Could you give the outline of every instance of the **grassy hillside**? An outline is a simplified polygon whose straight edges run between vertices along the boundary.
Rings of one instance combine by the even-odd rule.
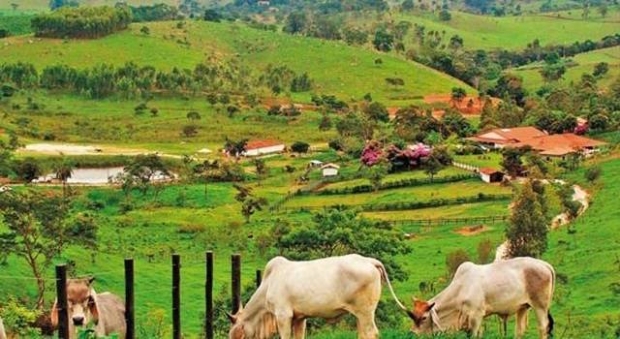
[[[524,48],[535,39],[539,39],[541,45],[554,44],[568,44],[589,39],[598,40],[606,35],[617,33],[620,21],[620,9],[610,10],[606,18],[601,18],[593,9],[591,18],[586,19],[562,14],[559,16],[529,14],[520,16],[497,17],[476,15],[467,13],[452,11],[452,20],[445,22],[439,21],[436,17],[427,15],[423,16],[402,14],[394,15],[394,23],[403,20],[408,21],[426,26],[426,32],[433,30],[445,33],[447,42],[451,36],[456,35],[463,37],[465,49],[488,49],[503,48],[511,50],[518,50]],[[414,37],[410,31],[410,37]]]
[[[140,32],[142,24],[133,24],[130,30],[96,40],[65,41],[52,39],[37,39],[31,43],[32,38],[25,36],[6,39],[7,45],[0,49],[0,59],[7,62],[30,60],[39,68],[49,65],[63,63],[76,67],[84,67],[103,62],[119,65],[129,61],[168,70],[175,66],[190,69],[200,62],[235,59],[258,72],[269,64],[287,65],[298,73],[307,72],[315,82],[315,92],[333,94],[346,100],[353,98],[360,99],[365,93],[372,93],[374,100],[395,104],[412,100],[431,93],[449,93],[452,87],[470,88],[463,83],[431,69],[395,56],[354,48],[341,43],[301,37],[252,29],[240,24],[188,21],[184,28],[177,28],[177,22],[165,22],[149,23],[150,35],[146,36]],[[400,77],[406,82],[403,89],[394,89],[385,84],[387,77]],[[375,65],[376,58],[382,59],[382,64]],[[301,98],[308,100],[309,94],[303,94]]]
[[[578,82],[583,73],[592,74],[595,65],[602,62],[609,63],[609,72],[600,78],[598,82],[599,86],[603,88],[608,87],[620,74],[620,47],[613,47],[589,52],[577,55],[571,59],[576,65],[567,68],[567,71],[559,83],[563,83]],[[512,70],[515,73],[523,77],[525,87],[530,90],[536,90],[546,83],[540,74],[540,70],[543,66],[540,64],[532,64]]]

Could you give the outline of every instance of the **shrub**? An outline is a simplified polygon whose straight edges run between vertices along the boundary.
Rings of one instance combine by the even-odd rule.
[[[469,254],[463,249],[458,249],[454,251],[447,254],[446,259],[446,264],[449,276],[453,277],[456,271],[461,264],[465,262],[470,260]]]

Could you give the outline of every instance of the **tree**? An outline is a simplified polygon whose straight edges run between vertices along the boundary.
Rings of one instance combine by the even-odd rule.
[[[378,122],[380,121],[383,122],[388,122],[389,120],[389,114],[387,109],[382,103],[376,102],[372,102],[364,109],[364,113],[370,118]]]
[[[539,257],[547,250],[547,240],[548,226],[540,204],[539,199],[534,191],[532,180],[526,180],[513,201],[511,215],[506,230],[506,236],[510,244],[509,249],[509,253],[511,257],[529,256],[535,257]]]
[[[67,196],[66,192],[67,184],[68,179],[72,177],[74,165],[69,159],[63,158],[60,162],[56,164],[54,170],[56,179],[61,180],[63,187],[63,198]]]
[[[206,9],[204,13],[203,18],[205,21],[216,22],[220,22],[221,20],[221,16],[216,10],[212,9]]]
[[[584,175],[585,175],[586,180],[591,183],[595,182],[600,176],[602,171],[601,167],[599,166],[590,166],[586,171]]]
[[[359,216],[357,211],[351,210],[330,209],[319,212],[313,216],[313,223],[288,228],[277,233],[279,238],[273,239],[274,247],[281,249],[283,255],[295,260],[306,260],[352,253],[357,253],[361,255],[374,257],[382,261],[389,272],[391,278],[401,281],[407,279],[407,274],[393,258],[397,256],[410,253],[412,249],[405,241],[400,231],[387,222],[375,221]]]
[[[373,46],[379,51],[388,52],[392,49],[394,41],[394,36],[388,32],[385,28],[379,28],[375,33],[373,41]]]
[[[170,177],[170,173],[167,166],[157,154],[149,154],[145,155],[141,154],[135,157],[129,165],[125,166],[124,171],[135,179],[135,183],[144,196],[146,195],[155,177]]]
[[[298,153],[298,154],[307,153],[310,147],[310,146],[308,143],[300,141],[295,141],[291,146],[291,151]]]
[[[243,186],[240,184],[236,183],[232,186],[239,192],[235,195],[235,199],[241,203],[241,214],[244,216],[246,223],[249,223],[251,216],[257,211],[262,210],[262,207],[267,205],[267,200],[263,197],[258,198],[253,195],[251,187]]]
[[[225,141],[224,149],[229,156],[233,156],[238,160],[246,151],[246,147],[248,140],[247,138],[246,138],[236,141],[226,138],[226,143]]]
[[[186,116],[187,119],[193,121],[200,120],[201,118],[200,114],[196,111],[191,111],[187,113]]]
[[[36,281],[37,287],[37,295],[36,306],[40,309],[43,305],[43,299],[46,289],[45,272],[53,263],[53,259],[60,255],[68,245],[89,246],[93,244],[96,239],[96,225],[83,223],[78,225],[68,221],[69,209],[63,197],[48,191],[36,191],[31,189],[26,191],[3,193],[0,202],[0,217],[7,229],[0,233],[0,247],[26,261]]]
[[[261,179],[262,180],[268,173],[268,168],[267,168],[265,160],[260,158],[256,158],[252,159],[252,164],[254,164],[257,177],[260,186]]]
[[[445,167],[434,154],[431,154],[423,163],[424,171],[429,177],[431,182],[433,181],[434,177],[439,171]]]
[[[140,30],[141,33],[146,36],[150,35],[150,30],[148,26],[142,26]]]
[[[467,97],[467,93],[465,89],[461,87],[453,87],[451,91],[451,101],[455,102],[456,103],[460,103]]]
[[[412,11],[414,8],[414,1],[412,0],[404,0],[401,4],[401,11],[407,12],[408,11]]]
[[[592,75],[595,77],[600,77],[608,73],[609,69],[609,64],[606,62],[602,62],[595,64],[594,69]]]
[[[303,33],[307,28],[308,23],[308,19],[304,12],[291,12],[287,17],[283,29],[284,32],[291,34]]]
[[[187,125],[183,126],[182,130],[182,134],[184,137],[188,137],[188,138],[196,136],[198,133],[198,129],[196,125],[190,124],[191,125]]]
[[[524,168],[521,156],[525,154],[528,150],[524,148],[505,148],[502,152],[502,158],[501,165],[505,172],[512,177],[516,177],[522,174]]]
[[[364,172],[366,177],[370,182],[373,188],[376,193],[381,187],[382,181],[389,172],[389,164],[384,158],[382,160],[376,163],[371,166],[364,167]]]

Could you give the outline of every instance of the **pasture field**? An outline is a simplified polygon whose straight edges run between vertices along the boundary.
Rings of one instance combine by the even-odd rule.
[[[311,207],[330,206],[342,204],[347,205],[378,204],[404,202],[425,201],[433,199],[447,199],[461,197],[475,196],[479,194],[511,194],[510,188],[503,187],[496,185],[489,185],[480,181],[479,179],[472,179],[455,183],[438,184],[392,189],[369,193],[362,193],[351,195],[304,195],[296,197],[287,201],[283,206],[289,208],[310,206]]]
[[[39,142],[45,134],[54,136],[52,142],[63,142],[95,144],[103,148],[125,148],[138,149],[176,154],[192,154],[205,147],[215,152],[222,148],[227,137],[234,140],[239,140],[243,138],[254,139],[278,139],[288,145],[298,140],[314,144],[333,139],[337,133],[333,130],[320,131],[318,127],[322,116],[318,112],[308,111],[295,118],[268,115],[264,108],[249,109],[238,113],[231,117],[220,106],[212,107],[204,99],[197,97],[186,100],[178,98],[156,98],[148,102],[148,108],[158,108],[157,117],[148,112],[136,115],[133,109],[143,100],[88,100],[69,95],[53,96],[40,92],[13,97],[10,105],[16,104],[21,106],[20,111],[0,104],[0,110],[5,116],[0,121],[0,127],[18,130],[27,129],[31,139],[24,137],[23,142]],[[192,137],[182,137],[182,128],[187,125],[197,126],[197,134]],[[28,97],[43,107],[37,111],[27,110]],[[186,117],[189,111],[197,111],[202,118],[192,121]],[[28,121],[26,126],[18,127],[19,122]]]
[[[258,253],[255,240],[261,233],[268,232],[276,219],[266,210],[256,213],[249,224],[244,224],[234,197],[235,191],[229,183],[207,184],[207,196],[203,185],[166,185],[156,199],[151,193],[146,196],[134,193],[127,199],[119,189],[74,187],[78,202],[76,208],[85,210],[94,202],[100,203],[104,208],[90,211],[95,215],[100,228],[97,253],[92,263],[91,252],[71,247],[58,262],[75,261],[75,274],[96,273],[98,289],[123,293],[122,259],[126,257],[136,258],[136,292],[137,318],[142,330],[155,328],[153,314],[159,314],[164,330],[170,330],[170,252],[182,254],[182,281],[183,329],[189,339],[197,337],[202,321],[204,278],[204,250],[214,250],[216,259],[215,294],[219,295],[223,289],[229,290],[230,272],[229,259],[231,253],[242,253],[242,286],[251,285],[255,269],[261,269],[267,260],[275,254],[275,249],[269,249],[263,254]],[[617,250],[618,215],[613,198],[619,188],[620,159],[603,162],[600,182],[587,189],[595,196],[591,208],[571,226],[550,232],[549,249],[544,258],[556,266],[559,278],[553,312],[559,333],[565,332],[571,338],[589,333],[589,327],[610,334],[617,322],[613,313],[619,297],[609,288],[617,276],[614,255]],[[430,297],[417,289],[420,282],[435,282],[438,288],[446,284],[445,255],[462,248],[475,260],[478,243],[488,238],[494,246],[503,241],[504,224],[487,225],[484,232],[468,236],[456,233],[466,225],[440,225],[422,230],[403,226],[402,232],[416,232],[416,236],[409,240],[414,252],[397,258],[409,275],[408,281],[394,283],[398,296],[408,304],[411,296]],[[390,219],[452,216],[481,216],[506,211],[506,204],[485,203],[397,213],[398,217],[381,213],[368,213],[367,217]],[[4,290],[11,295],[26,288],[30,296],[34,286],[22,262],[11,257],[2,274],[14,278],[2,280]],[[478,189],[469,187],[477,183],[458,183],[450,187],[432,185],[439,194],[455,194]],[[295,224],[311,222],[311,213],[278,214],[277,218]],[[252,186],[259,196],[268,196],[271,203],[279,196],[276,188],[264,184]],[[316,338],[354,338],[354,332],[339,325],[331,334],[322,334]],[[51,270],[47,275],[49,288],[47,301],[51,302],[53,287],[53,274]],[[402,328],[388,330],[405,335],[409,320],[403,317]],[[497,333],[495,321],[486,320],[488,334]],[[276,177],[287,176],[274,169],[269,180],[280,181]],[[526,338],[535,338],[534,321],[530,321],[530,329]],[[428,199],[431,189],[427,189],[425,194],[418,191],[415,198]],[[582,171],[570,175],[569,179],[580,181],[583,175]],[[121,212],[129,200],[134,209]],[[349,201],[361,196],[357,194],[340,198]],[[275,158],[276,163],[283,164],[286,160]],[[292,161],[301,163],[306,160],[297,158]],[[282,180],[282,190],[288,180]]]
[[[31,36],[23,36],[6,39],[7,46],[0,47],[0,58],[5,62],[30,61],[40,70],[46,66],[62,63],[81,69],[100,63],[119,65],[132,61],[140,65],[150,65],[163,70],[170,70],[174,67],[193,69],[196,64],[203,62],[216,62],[226,60],[235,60],[255,72],[262,72],[269,64],[286,65],[299,74],[306,72],[314,82],[313,93],[331,94],[346,100],[361,100],[365,94],[370,93],[374,99],[388,105],[404,105],[419,100],[425,95],[435,93],[449,93],[452,87],[461,87],[474,91],[469,86],[442,73],[395,55],[352,47],[340,42],[334,42],[254,29],[238,23],[213,23],[201,21],[187,21],[183,28],[177,28],[177,21],[131,24],[131,29],[96,40],[78,40],[36,39],[30,44]],[[385,78],[398,77],[404,79],[405,85],[401,88],[392,88],[385,83]],[[310,96],[308,92],[292,94],[294,100],[309,102]],[[139,30],[144,26],[149,27],[150,33],[147,37]],[[375,64],[375,59],[382,59],[382,64]]]
[[[464,49],[483,49],[487,50],[499,48],[511,50],[521,50],[534,40],[539,39],[541,45],[556,44],[571,44],[576,41],[584,41],[588,39],[596,41],[607,35],[617,33],[620,20],[620,10],[616,8],[610,8],[609,13],[604,19],[593,13],[597,11],[592,10],[593,16],[586,19],[571,17],[542,15],[536,14],[525,14],[521,16],[491,17],[461,12],[451,11],[452,19],[446,22],[439,21],[436,16],[427,15],[398,13],[393,15],[394,23],[402,20],[426,26],[426,32],[433,31],[445,32],[446,43],[454,35],[458,35],[464,39]],[[405,41],[410,41],[413,37],[413,29],[412,29]]]
[[[604,62],[609,64],[609,72],[599,78],[597,84],[602,88],[608,88],[620,75],[620,46],[578,54],[570,59],[577,65],[569,67],[563,77],[557,83],[562,84],[575,83],[579,82],[583,74],[592,74],[596,64]],[[524,86],[531,91],[535,91],[546,83],[540,73],[543,65],[538,63],[521,67],[507,71],[520,75],[523,79]]]

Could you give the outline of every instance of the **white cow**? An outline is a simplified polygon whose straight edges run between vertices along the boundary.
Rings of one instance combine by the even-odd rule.
[[[1,317],[0,320],[0,339],[7,339],[7,336],[5,331],[3,321]]]
[[[374,319],[377,305],[381,296],[381,280],[386,282],[394,299],[403,310],[408,311],[398,300],[389,281],[385,267],[380,261],[354,254],[337,257],[332,257],[309,261],[290,261],[283,257],[275,257],[266,264],[264,279],[245,307],[236,314],[229,316],[233,324],[229,333],[229,339],[266,339],[278,332],[281,339],[289,339],[293,336],[298,339],[305,338],[306,318],[317,317],[327,319],[336,319],[347,313],[353,314],[357,319],[357,329],[359,338],[377,338],[378,332]]]
[[[100,293],[96,293],[92,286],[94,278],[86,278],[84,279],[68,279],[66,284],[69,324],[69,334],[72,339],[77,338],[78,329],[82,328],[92,322],[95,324],[94,330],[97,336],[104,336],[115,333],[118,334],[120,339],[124,338],[126,334],[125,309],[123,301],[117,296],[108,292]],[[55,328],[58,324],[58,312],[57,303],[55,300],[51,315],[51,322]]]
[[[552,266],[545,261],[528,257],[520,257],[478,266],[470,262],[465,262],[459,266],[451,283],[436,296],[428,301],[414,300],[413,310],[410,314],[414,322],[412,330],[416,334],[465,330],[476,336],[481,336],[483,317],[496,314],[504,318],[516,313],[516,338],[521,338],[527,326],[527,313],[530,307],[535,310],[538,322],[539,337],[544,339],[551,334],[553,327],[553,319],[549,311],[555,285],[555,272]]]

